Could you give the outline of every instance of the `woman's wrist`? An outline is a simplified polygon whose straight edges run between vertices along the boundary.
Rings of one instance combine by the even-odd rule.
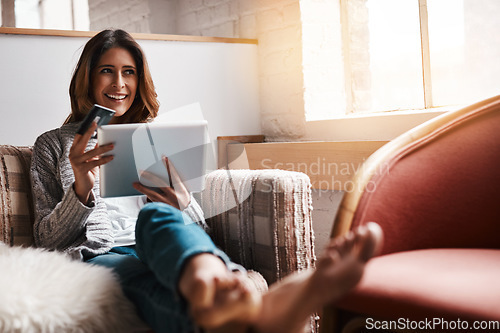
[[[76,182],[73,185],[73,189],[77,197],[81,203],[87,206],[90,200],[91,196],[91,190],[83,190],[79,188]]]

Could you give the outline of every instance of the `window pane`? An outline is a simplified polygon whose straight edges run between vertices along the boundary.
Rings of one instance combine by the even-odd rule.
[[[25,28],[33,28],[35,29],[40,28],[40,19],[38,11],[38,0],[15,0],[15,7],[16,27]]]
[[[469,104],[485,98],[500,94],[500,1],[496,0],[427,0],[429,21],[429,33],[433,102],[434,106],[438,106],[458,104]]]
[[[349,27],[349,43],[352,97],[352,101],[354,112],[366,112],[424,108],[419,12],[418,1],[414,0],[349,0],[347,8]]]

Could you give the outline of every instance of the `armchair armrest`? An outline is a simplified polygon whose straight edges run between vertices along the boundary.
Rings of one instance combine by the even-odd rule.
[[[217,170],[207,175],[204,192],[200,198],[213,241],[226,252],[232,260],[242,265],[246,268],[260,272],[269,284],[281,279],[292,272],[314,267],[315,263],[314,240],[311,215],[312,211],[311,185],[309,177],[303,173],[279,170]]]

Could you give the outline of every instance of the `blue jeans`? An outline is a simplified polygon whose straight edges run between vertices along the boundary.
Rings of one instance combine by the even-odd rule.
[[[115,247],[110,252],[85,260],[89,263],[105,266],[113,269],[118,276],[125,295],[135,304],[140,316],[158,333],[165,332],[173,332],[180,333],[194,331],[194,326],[188,312],[188,305],[179,292],[178,287],[179,277],[187,259],[197,254],[204,253],[211,253],[221,258],[228,266],[232,264],[226,254],[219,250],[201,227],[194,223],[185,223],[185,219],[190,219],[180,211],[168,205],[161,203],[150,203],[145,206],[139,214],[136,226],[136,245],[127,247]]]

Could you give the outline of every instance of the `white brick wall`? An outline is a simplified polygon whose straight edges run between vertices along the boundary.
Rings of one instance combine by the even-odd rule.
[[[321,114],[331,115],[337,113],[344,112],[344,77],[342,64],[339,0],[201,0],[177,0],[181,9],[178,21],[178,33],[183,34],[208,35],[242,38],[255,38],[259,40],[260,102],[263,134],[271,141],[300,140],[305,134],[305,121]],[[332,14],[326,18],[324,12]],[[319,17],[325,17],[322,22]]]
[[[147,0],[89,0],[90,30],[95,30],[97,31],[109,28],[120,28],[131,32],[150,33],[149,21],[150,15],[149,5]]]
[[[239,34],[236,30],[238,25],[238,1],[224,0],[177,0],[177,29],[176,33],[187,35],[215,36],[222,37],[235,37]]]
[[[259,65],[260,101],[263,134],[271,141],[299,140],[305,133],[305,121],[311,110],[331,114],[334,104],[342,106],[343,96],[343,68],[338,65],[325,66],[320,64],[329,63],[328,59],[334,59],[336,63],[341,64],[342,60],[340,37],[339,0],[89,0],[92,31],[110,27],[118,27],[137,32],[159,32],[175,34],[259,39]],[[319,13],[332,12],[332,17],[324,22],[318,21]],[[171,31],[155,31],[161,26]]]
[[[303,35],[302,42],[303,52],[305,116],[307,120],[313,120],[345,114],[345,86],[342,51],[340,16],[340,1],[334,0],[309,1],[304,0],[301,8],[302,16],[302,31]]]
[[[0,20],[2,28],[3,27],[15,27],[16,25],[15,10],[15,0],[0,0],[1,16],[1,20]]]
[[[259,41],[259,49],[261,93],[261,112],[263,132],[270,141],[295,140],[304,135],[305,120],[304,113],[304,96],[302,34],[300,8],[300,1],[282,0],[280,1],[261,1],[266,7],[257,8],[257,37]]]
[[[155,0],[149,0],[150,17],[149,21],[150,33],[156,33],[161,34],[176,33],[176,17],[177,5],[176,0],[163,0],[159,1]]]

